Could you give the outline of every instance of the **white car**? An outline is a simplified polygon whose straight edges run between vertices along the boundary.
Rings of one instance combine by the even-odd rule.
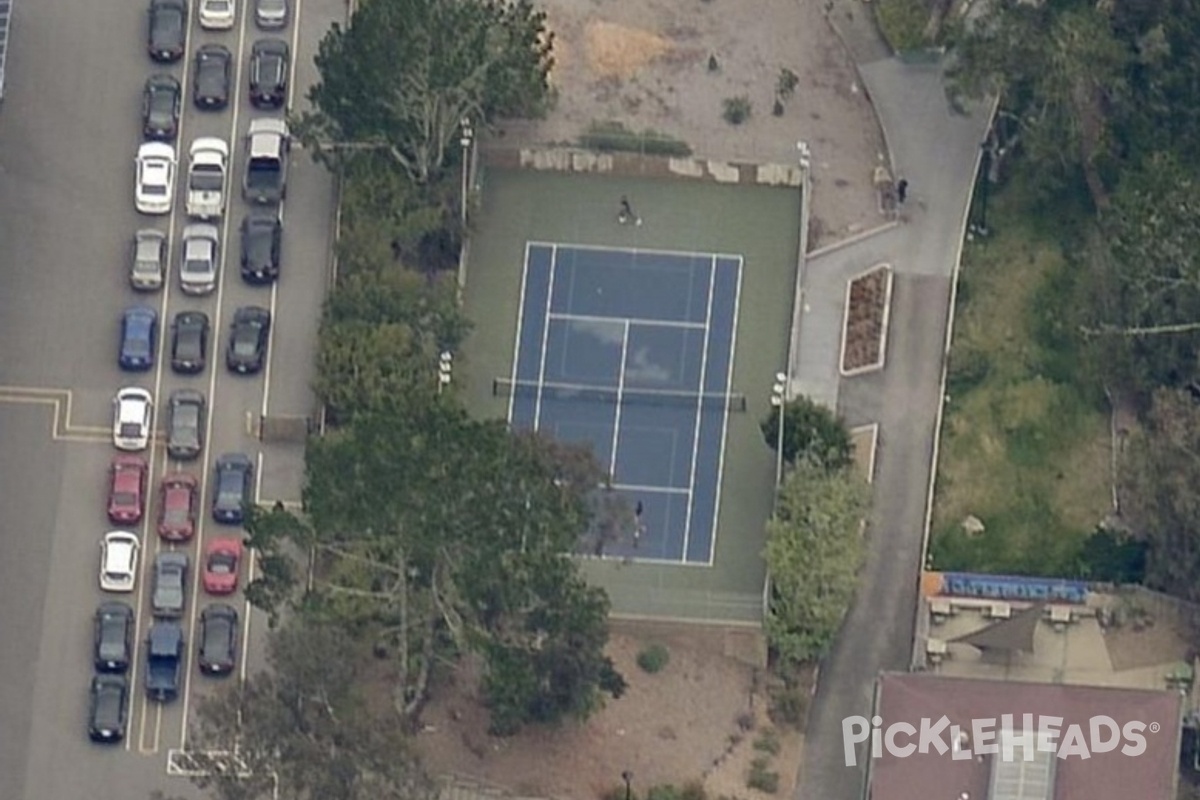
[[[209,224],[195,224],[184,227],[180,267],[180,287],[183,293],[190,295],[204,295],[213,292],[216,287],[220,262],[219,232],[216,226]]]
[[[127,531],[111,531],[105,535],[102,542],[99,578],[100,587],[103,591],[128,593],[133,591],[135,586],[140,548],[140,542],[136,535]]]
[[[229,150],[229,146],[224,140],[214,137],[200,137],[193,141],[189,151],[190,156],[186,200],[186,211],[189,216],[205,220],[218,218],[223,215],[225,202],[224,196]]]
[[[148,446],[152,430],[154,405],[151,393],[138,387],[127,387],[119,390],[113,402],[114,408],[113,438],[114,446],[119,450],[135,452],[145,450]]]
[[[136,168],[135,207],[140,213],[160,215],[169,213],[172,205],[177,161],[175,148],[169,144],[161,142],[148,142],[141,145],[137,151]]]
[[[228,30],[234,28],[236,17],[236,9],[235,0],[200,0],[198,7],[198,15],[200,27],[206,30]]]

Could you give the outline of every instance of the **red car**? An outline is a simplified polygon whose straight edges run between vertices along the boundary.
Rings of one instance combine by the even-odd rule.
[[[216,538],[209,543],[204,561],[203,582],[205,591],[214,595],[230,594],[236,591],[238,582],[240,563],[243,551],[243,542],[236,538]]]
[[[110,467],[110,487],[108,503],[108,519],[115,524],[135,524],[143,517],[145,502],[145,492],[148,470],[147,462],[142,457],[134,455],[118,455],[113,458]]]
[[[194,476],[183,473],[173,473],[166,476],[161,483],[158,528],[158,535],[167,541],[186,541],[194,535],[198,504],[198,481]]]

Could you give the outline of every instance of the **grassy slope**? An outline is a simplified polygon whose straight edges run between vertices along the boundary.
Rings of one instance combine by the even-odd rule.
[[[1015,190],[993,198],[994,236],[966,250],[961,278],[938,479],[932,551],[935,568],[985,572],[1065,576],[1074,573],[1078,548],[1109,509],[1109,456],[1108,419],[1087,389],[1073,358],[1071,337],[1063,335],[1064,308],[1069,304],[1069,264],[1065,261],[1053,221],[1017,215],[1023,198]],[[974,538],[963,534],[961,523],[969,514],[980,518],[987,529]]]

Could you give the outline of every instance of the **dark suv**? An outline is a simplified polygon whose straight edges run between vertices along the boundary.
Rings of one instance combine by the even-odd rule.
[[[148,11],[149,25],[147,46],[150,57],[157,62],[168,63],[177,61],[183,57],[188,17],[188,8],[186,0],[151,0]]]
[[[147,639],[147,653],[145,686],[147,694],[151,699],[160,702],[167,702],[176,698],[180,690],[185,646],[182,626],[175,620],[160,620],[152,624]]]
[[[147,79],[144,87],[142,116],[143,136],[150,140],[170,141],[176,139],[180,109],[181,86],[177,79],[168,74],[156,74]]]
[[[203,448],[206,423],[206,400],[202,393],[189,389],[181,389],[172,392],[169,399],[167,431],[167,449],[170,456],[178,460],[191,460],[199,456]]]
[[[195,63],[195,74],[193,80],[193,100],[196,107],[205,110],[220,110],[228,105],[230,90],[230,79],[232,56],[229,50],[222,45],[206,44],[196,52]]]
[[[88,728],[89,738],[98,743],[116,743],[121,741],[125,735],[128,700],[128,683],[126,678],[120,675],[102,674],[94,677],[91,683]]]
[[[257,41],[253,44],[249,70],[249,82],[250,100],[253,105],[260,108],[279,108],[286,102],[290,61],[290,50],[287,42],[277,39],[265,39]]]
[[[244,520],[246,507],[251,501],[254,476],[254,466],[248,455],[241,453],[229,453],[218,458],[215,465],[215,489],[213,493],[212,514],[215,521],[224,524],[240,525]]]
[[[174,371],[183,374],[195,374],[203,371],[205,367],[210,323],[208,317],[204,312],[192,311],[185,311],[177,313],[172,324],[171,366]]]
[[[94,620],[94,666],[98,672],[125,672],[130,665],[134,625],[134,613],[131,607],[121,602],[106,602],[97,609]]]
[[[241,274],[246,283],[257,284],[270,283],[278,278],[280,270],[282,235],[282,224],[277,215],[257,215],[252,214],[244,218],[241,231]]]

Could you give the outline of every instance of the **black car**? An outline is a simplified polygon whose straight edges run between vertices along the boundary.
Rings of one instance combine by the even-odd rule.
[[[239,525],[244,521],[245,508],[251,501],[254,476],[254,464],[247,455],[240,453],[229,453],[218,457],[215,466],[215,489],[213,494],[212,515],[217,523]]]
[[[151,626],[147,639],[147,651],[145,689],[151,699],[160,702],[167,702],[176,698],[180,689],[184,661],[185,642],[181,623],[173,620],[158,620]]]
[[[252,306],[238,308],[235,313],[226,354],[226,363],[229,370],[239,374],[254,374],[261,370],[265,361],[272,315],[266,308]]]
[[[148,13],[149,23],[147,47],[151,59],[163,63],[177,62],[184,55],[188,9],[186,0],[151,0]]]
[[[198,665],[201,672],[211,675],[226,675],[232,672],[236,664],[238,633],[238,612],[231,606],[224,604],[213,604],[203,610],[200,617],[200,637]]]
[[[171,75],[157,74],[148,78],[144,86],[142,113],[143,135],[148,140],[172,141],[176,138],[180,111],[181,89],[179,81]]]
[[[208,44],[197,49],[195,60],[195,73],[193,81],[193,99],[196,107],[206,110],[218,110],[226,107],[229,99],[232,56],[229,50],[222,45]]]
[[[88,725],[88,732],[90,740],[100,743],[116,743],[121,741],[125,735],[129,688],[127,679],[122,675],[102,674],[94,677],[91,683]]]
[[[94,667],[99,672],[126,672],[130,663],[135,619],[133,609],[125,603],[117,602],[107,602],[98,607],[94,619]]]
[[[290,50],[287,42],[277,39],[265,39],[254,42],[249,67],[249,82],[250,100],[253,105],[260,108],[278,108],[286,103],[290,61]]]
[[[172,324],[171,366],[174,371],[181,374],[193,374],[201,372],[205,368],[210,322],[206,313],[194,311],[184,311],[176,314]]]
[[[241,230],[241,275],[246,282],[254,284],[270,283],[278,278],[280,269],[282,234],[282,224],[278,216],[249,215],[243,219]]]
[[[181,389],[172,392],[169,399],[167,429],[167,450],[170,456],[178,460],[191,460],[199,456],[203,448],[206,424],[206,399],[202,393],[189,389]]]

